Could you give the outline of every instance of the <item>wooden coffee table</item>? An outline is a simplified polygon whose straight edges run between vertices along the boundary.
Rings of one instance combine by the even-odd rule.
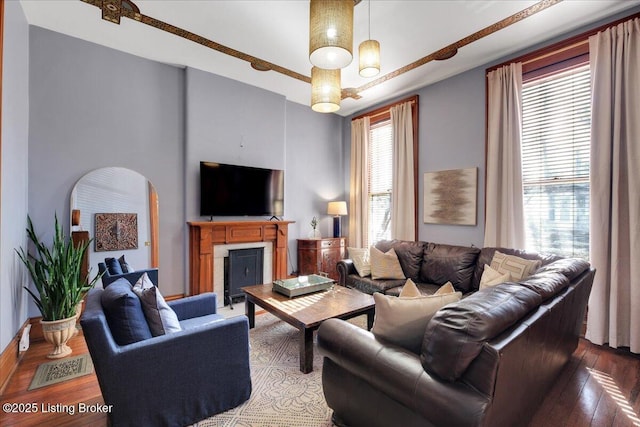
[[[246,293],[245,308],[250,328],[255,328],[255,306],[257,305],[298,329],[300,333],[299,345],[300,359],[300,369],[304,374],[313,371],[313,331],[317,329],[323,321],[331,318],[348,319],[365,314],[367,315],[367,328],[372,328],[375,311],[374,300],[372,296],[356,290],[337,285],[334,285],[331,289],[291,298],[272,291],[272,284],[266,284],[240,288]]]

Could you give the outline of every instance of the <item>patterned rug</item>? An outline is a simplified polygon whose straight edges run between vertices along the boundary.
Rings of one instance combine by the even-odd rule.
[[[93,372],[93,365],[89,354],[84,354],[79,356],[67,358],[45,363],[39,365],[28,389],[31,390],[65,381],[89,374]]]
[[[314,336],[314,351],[313,372],[304,375],[299,368],[298,330],[268,313],[256,315],[256,327],[250,331],[252,392],[250,399],[241,406],[202,421],[194,425],[198,427],[258,427],[330,427],[332,411],[327,407],[322,390],[322,358],[317,350]],[[365,328],[367,316],[360,316],[350,321]]]

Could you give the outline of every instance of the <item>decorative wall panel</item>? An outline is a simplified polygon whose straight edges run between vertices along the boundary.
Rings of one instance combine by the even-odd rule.
[[[477,168],[468,168],[424,173],[424,222],[438,224],[471,225],[476,225],[477,221]]]
[[[138,249],[138,238],[137,213],[95,213],[95,251],[109,251],[133,249]]]

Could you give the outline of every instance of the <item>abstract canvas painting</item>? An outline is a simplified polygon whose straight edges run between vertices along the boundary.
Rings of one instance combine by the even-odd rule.
[[[424,222],[438,224],[471,225],[477,225],[477,168],[467,168],[432,172],[425,172],[424,177]]]
[[[133,249],[138,249],[137,213],[97,213],[95,216],[95,251],[107,251]]]

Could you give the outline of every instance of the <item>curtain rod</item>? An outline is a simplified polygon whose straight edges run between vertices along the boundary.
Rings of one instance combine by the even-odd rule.
[[[410,103],[410,105],[416,104],[417,100],[417,95],[413,95],[415,96],[398,101],[388,105],[366,113],[361,114],[353,118],[352,121],[365,117],[373,118],[381,116],[389,113],[390,109],[395,106],[406,103]]]
[[[486,69],[486,74],[504,66],[516,62],[522,62],[523,65],[543,58],[553,51],[565,49],[578,46],[588,42],[589,37],[607,29],[618,25],[624,22],[632,20],[640,17],[640,13],[636,13],[622,18],[588,30],[582,33],[553,44],[547,46],[509,60],[505,62],[495,65]]]

